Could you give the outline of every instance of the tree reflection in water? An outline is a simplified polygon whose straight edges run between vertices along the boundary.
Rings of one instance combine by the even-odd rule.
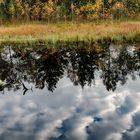
[[[140,71],[140,51],[139,47],[130,46],[124,45],[116,46],[110,45],[92,45],[94,46],[82,47],[84,46],[78,47],[76,46],[72,48],[65,47],[63,48],[49,48],[37,46],[38,47],[28,47],[24,48],[20,46],[21,47],[0,47],[0,89],[2,92],[6,88],[9,90],[17,90],[23,88],[24,95],[29,90],[25,83],[32,83],[37,88],[42,89],[46,87],[48,90],[53,92],[57,86],[58,81],[65,76],[66,76],[72,81],[74,85],[81,85],[82,89],[86,85],[91,86],[96,83],[96,76],[98,76],[102,79],[103,83],[108,91],[110,90],[114,91],[116,88],[118,83],[125,84],[130,75],[134,81],[140,74],[139,69]]]

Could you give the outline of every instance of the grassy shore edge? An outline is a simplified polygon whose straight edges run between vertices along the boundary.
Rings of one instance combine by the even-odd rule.
[[[60,42],[77,42],[98,43],[102,43],[106,42],[115,43],[129,43],[140,42],[140,22],[138,21],[136,22],[128,21],[126,22],[119,22],[121,23],[116,22],[109,24],[111,23],[102,23],[98,24],[92,23],[71,23],[51,24],[28,24],[15,26],[9,27],[11,26],[5,27],[0,27],[0,44],[12,43],[21,44],[37,44],[35,43],[42,44],[54,43],[53,44]]]

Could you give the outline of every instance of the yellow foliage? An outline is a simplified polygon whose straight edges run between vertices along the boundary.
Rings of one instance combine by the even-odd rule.
[[[100,13],[101,8],[102,10],[103,4],[102,0],[96,0],[96,3],[95,4],[89,3],[86,5],[80,7],[79,10],[75,11],[78,13],[82,14],[83,16],[83,14],[87,15],[87,18],[94,18],[94,19],[99,17]]]
[[[55,10],[56,9],[56,5],[55,4],[52,0],[48,0],[48,2],[49,3],[45,4],[44,8],[47,14],[48,15],[52,14]]]
[[[80,6],[80,11],[86,11],[84,12],[88,11],[86,12],[95,11],[99,11],[101,8],[103,4],[102,5],[102,0],[96,0],[96,3],[94,4],[88,3],[88,4],[81,7]]]
[[[48,0],[48,2],[44,4],[42,9],[42,13],[41,17],[44,19],[48,19],[48,20],[53,17],[57,16],[57,17],[59,16],[55,14],[58,12],[59,12],[60,8],[56,5],[55,1],[51,0]]]
[[[4,0],[0,0],[0,4],[4,2]]]
[[[117,9],[123,9],[124,8],[124,4],[121,2],[116,2],[113,8],[114,10]]]

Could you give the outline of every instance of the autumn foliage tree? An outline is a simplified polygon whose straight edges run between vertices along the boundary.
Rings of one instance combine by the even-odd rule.
[[[82,20],[87,19],[85,20],[105,19],[111,19],[117,18],[117,19],[125,17],[138,17],[140,14],[140,0],[0,0],[0,18],[3,19],[7,20],[11,19],[20,20],[47,20],[48,22],[58,20]]]

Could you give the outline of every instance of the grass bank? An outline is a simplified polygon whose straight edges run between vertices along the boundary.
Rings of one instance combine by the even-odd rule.
[[[119,22],[111,21],[109,22],[91,23],[74,23],[70,22],[52,23],[31,23],[19,24],[13,25],[15,24],[8,25],[4,25],[0,26],[0,43],[8,43],[6,42],[13,43],[46,43],[50,42],[52,43],[69,41],[72,42],[77,41],[94,42],[92,43],[99,42],[103,43],[101,42],[109,41],[115,43],[121,43],[123,42],[127,43],[131,42],[131,43],[140,41],[140,21],[123,21]]]

